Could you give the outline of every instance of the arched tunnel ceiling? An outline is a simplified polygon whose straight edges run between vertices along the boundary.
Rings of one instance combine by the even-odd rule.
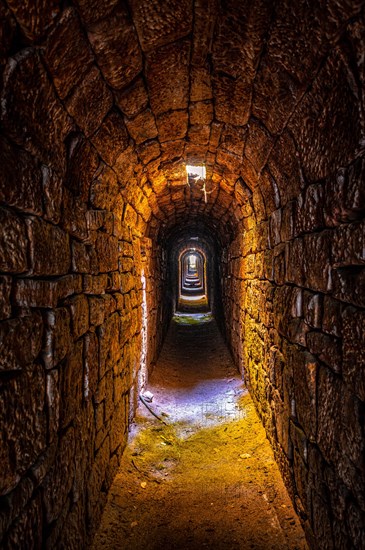
[[[31,15],[18,1],[8,0],[8,5],[21,28],[25,43],[38,45],[38,51],[26,52],[4,72],[5,91],[1,101],[8,109],[3,122],[9,133],[17,138],[20,125],[27,125],[27,113],[22,113],[22,120],[12,117],[12,101],[17,102],[17,81],[31,74],[43,82],[43,70],[35,71],[40,58],[70,119],[63,120],[64,132],[75,130],[67,138],[69,165],[93,178],[92,194],[101,178],[109,183],[103,206],[128,205],[124,218],[132,224],[140,217],[140,231],[163,240],[175,226],[193,227],[197,223],[218,234],[222,242],[232,239],[239,223],[245,224],[252,214],[262,218],[298,194],[303,185],[303,177],[314,180],[327,175],[331,164],[341,166],[342,147],[337,147],[327,162],[301,156],[299,144],[313,140],[320,151],[323,139],[312,129],[304,128],[296,108],[321,68],[322,61],[333,49],[346,23],[362,9],[363,1],[313,0],[254,0],[128,0],[74,0],[74,5],[61,9],[58,2],[40,2]],[[344,127],[343,140],[356,140],[359,134],[352,121],[359,115],[353,108],[355,94],[345,89],[340,97],[328,90],[327,103],[343,103],[351,134]],[[186,185],[185,163],[207,165],[206,196],[200,182]],[[45,119],[39,134],[41,157],[53,161],[50,138],[44,135],[49,122]],[[346,81],[340,55],[333,55],[330,80]],[[90,147],[87,161],[81,162],[78,152]],[[103,162],[102,166],[95,161],[94,147]],[[68,173],[68,185],[72,188],[74,175]],[[49,112],[47,116],[60,119],[59,113]],[[17,76],[18,65],[22,65],[22,74]],[[93,144],[86,145],[81,133]],[[36,142],[32,152],[40,153]],[[313,113],[320,121],[321,112]],[[7,84],[12,96],[7,97]]]

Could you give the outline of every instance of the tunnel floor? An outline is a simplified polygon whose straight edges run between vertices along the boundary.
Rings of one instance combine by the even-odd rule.
[[[108,501],[93,548],[140,550],[138,549],[261,549],[307,549],[303,532],[281,478],[270,447],[249,395],[243,384],[215,323],[209,313],[197,315],[179,314],[174,317],[160,357],[151,377],[148,389],[154,396],[150,407],[161,420],[153,416],[141,402],[131,432],[130,440],[122,459],[122,464],[109,493]]]

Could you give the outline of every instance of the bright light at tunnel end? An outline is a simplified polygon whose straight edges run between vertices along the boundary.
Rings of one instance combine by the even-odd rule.
[[[194,166],[196,165],[186,165],[187,179],[187,180],[192,179],[199,180],[204,180],[206,177],[206,168],[204,165],[200,165]]]

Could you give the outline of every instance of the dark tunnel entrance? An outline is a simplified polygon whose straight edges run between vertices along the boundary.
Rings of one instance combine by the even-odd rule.
[[[167,295],[172,299],[169,310],[173,315],[176,311],[194,314],[211,311],[219,326],[220,331],[224,334],[224,313],[222,303],[221,275],[222,271],[222,261],[224,257],[222,244],[217,236],[207,227],[200,224],[195,224],[191,227],[177,227],[173,229],[166,241],[167,260],[166,264],[168,287]]]

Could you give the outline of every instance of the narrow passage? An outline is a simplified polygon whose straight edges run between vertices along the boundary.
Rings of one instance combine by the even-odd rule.
[[[94,549],[158,550],[209,549],[303,550],[307,548],[302,530],[282,481],[270,447],[249,395],[244,387],[216,325],[209,313],[195,315],[177,314],[173,320],[159,360],[151,377],[148,389],[154,396],[150,407],[166,424],[159,421],[141,403],[131,433],[130,442],[123,456],[120,470],[110,490],[108,501],[94,545]]]

